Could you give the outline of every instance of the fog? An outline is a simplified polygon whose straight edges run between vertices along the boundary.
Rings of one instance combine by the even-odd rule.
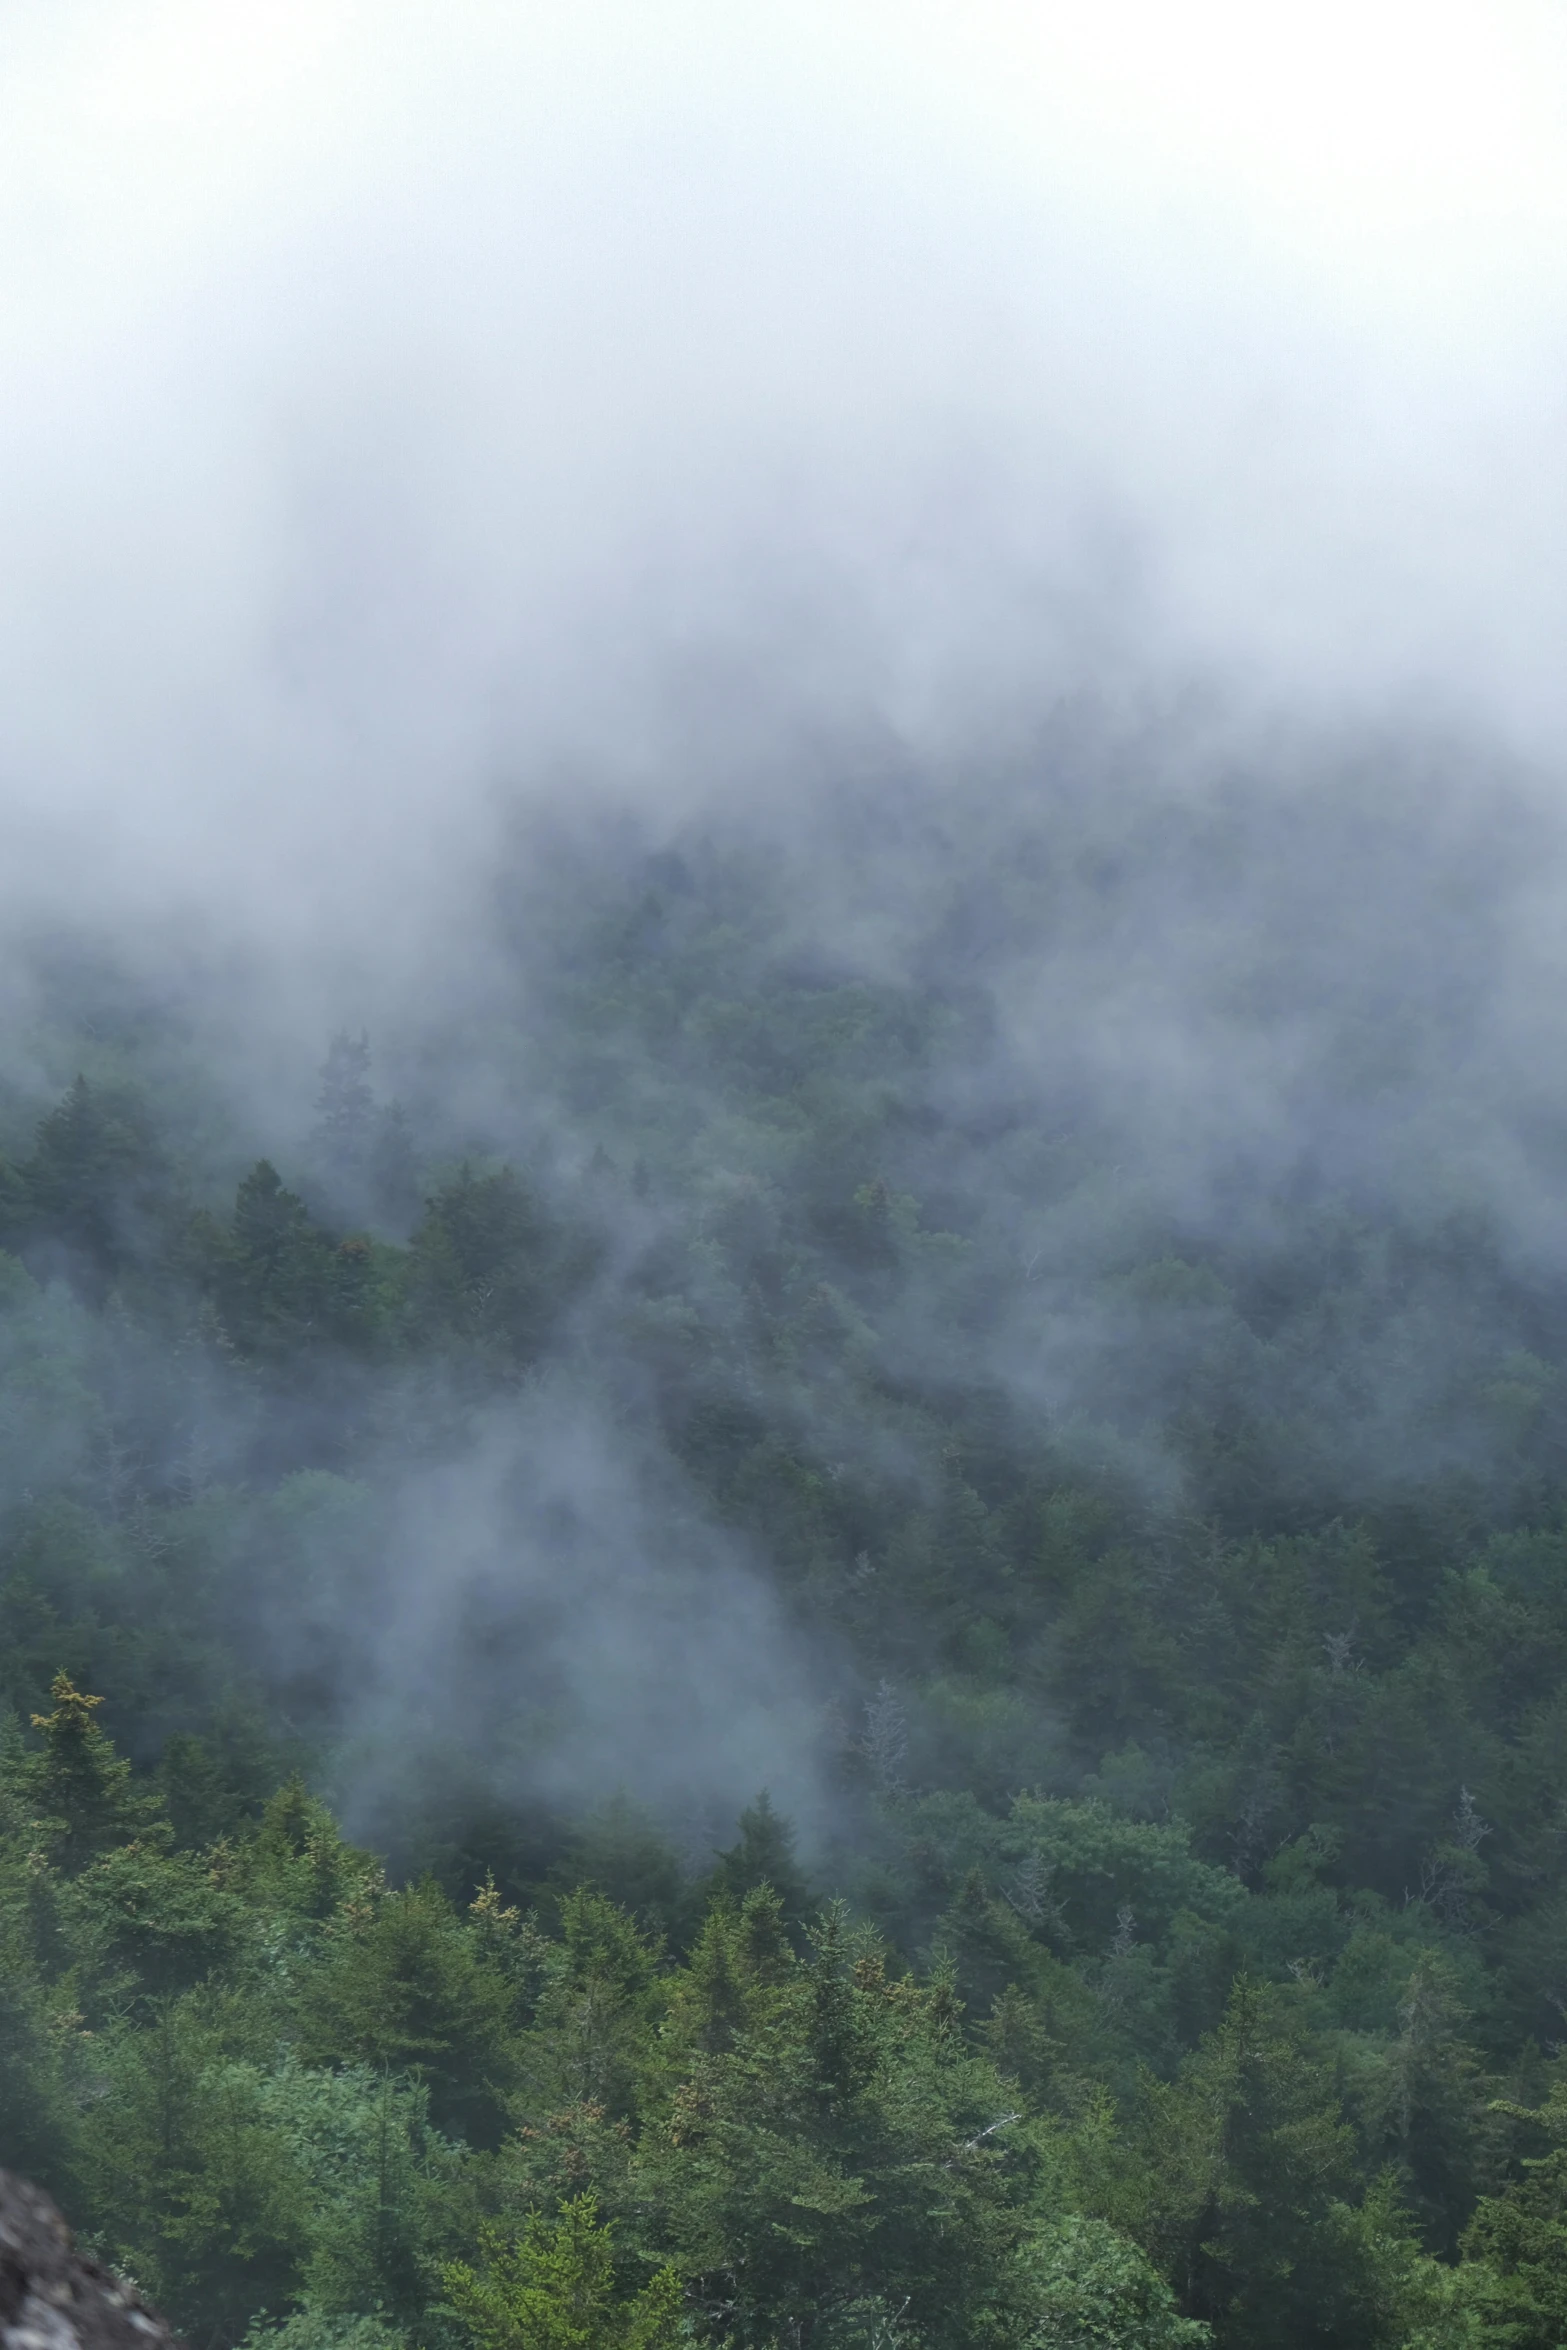
[[[916,10],[515,9],[207,11],[114,5],[12,12],[6,35],[5,744],[11,887],[214,910],[272,940],[401,928],[472,874],[496,788],[543,790],[562,756],[666,804],[691,788],[753,789],[746,767],[790,725],[876,722],[915,748],[1026,716],[1086,676],[1119,692],[1194,671],[1261,702],[1378,709],[1402,699],[1480,719],[1548,754],[1562,726],[1559,423],[1562,34],[1547,9],[1283,12],[1264,30],[1239,9]]]
[[[439,1147],[530,1151],[567,1185],[660,1086],[708,1155],[683,1202],[616,1203],[609,1252],[549,1389],[417,1480],[380,1562],[375,1639],[348,1664],[363,1722],[439,1716],[466,1668],[446,1635],[475,1595],[504,1591],[569,1695],[558,1736],[515,1783],[598,1796],[629,1773],[674,1811],[769,1780],[812,1816],[812,1721],[853,1678],[835,1641],[786,1630],[763,1563],[670,1484],[641,1405],[582,1369],[637,1254],[766,1176],[728,1130],[712,1069],[623,1070],[614,1106],[576,1100],[549,908],[562,872],[611,897],[643,859],[756,856],[773,870],[756,973],[783,954],[886,988],[956,972],[986,1006],[983,1047],[944,1064],[925,1102],[953,1131],[909,1153],[906,1180],[967,1201],[1020,1284],[961,1348],[1025,1417],[1131,1423],[1176,1374],[1081,1288],[1127,1222],[1279,1245],[1301,1183],[1424,1218],[1480,1202],[1508,1266],[1558,1268],[1554,1103],[1567,695],[1567,486],[1560,459],[1567,310],[1567,31],[1551,8],[861,7],[139,6],[15,7],[0,30],[0,771],[8,1080],[28,1103],[71,1074],[48,1030],[60,942],[182,1010],[245,1147],[303,1134],[324,1037],[362,1024]],[[1521,1343],[1520,1329],[1440,1285],[1290,1376],[1289,1402],[1408,1472],[1452,1447],[1432,1416],[1454,1373]],[[1103,1151],[1112,1191],[1061,1199],[999,1141],[1016,1108]],[[1141,1426],[1130,1441],[1150,1493],[1179,1498],[1180,1477]],[[942,1308],[923,1292],[886,1345],[928,1352]],[[895,1460],[895,1431],[845,1423],[828,1449]],[[580,1595],[576,1630],[538,1629],[553,1570]],[[1372,1369],[1379,1408],[1321,1396]],[[838,1406],[821,1369],[815,1440]]]

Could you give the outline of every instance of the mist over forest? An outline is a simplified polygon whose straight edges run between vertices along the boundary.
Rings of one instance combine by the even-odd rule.
[[[1552,1213],[1565,1137],[1543,1075],[1529,905],[1553,832],[1515,777],[1455,778],[1429,745],[1368,740],[1254,748],[1176,711],[1117,728],[1090,707],[1044,722],[1027,753],[959,778],[873,767],[772,830],[751,811],[676,825],[529,815],[473,906],[458,997],[384,1035],[339,1030],[267,1134],[211,1040],[200,973],[154,978],[64,936],[34,965],[31,1055],[77,1073],[56,1100],[12,1080],[6,1236],[17,1261],[15,1507],[49,1516],[67,1498],[99,1520],[109,1583],[80,1592],[71,1661],[112,1696],[104,1611],[140,1622],[161,1576],[110,1565],[125,1513],[236,1514],[170,1616],[227,1658],[130,1699],[139,1739],[198,1728],[246,1682],[279,1734],[303,1740],[355,1821],[398,1843],[430,1784],[453,1770],[503,1805],[570,1811],[634,1787],[686,1835],[768,1787],[819,1845],[850,1836],[865,1708],[892,1686],[935,1783],[1078,1787],[1117,1736],[1168,1749],[1168,1724],[1129,1695],[1076,1723],[1041,1519],[1065,1492],[1110,1535],[1187,1549],[1374,1521],[1423,1526],[1410,1576],[1537,1511],[1560,1475],[1563,1279]],[[62,1631],[51,1569],[21,1573],[13,1702],[42,1704]]]
[[[90,2247],[210,2350],[1279,2350],[1556,2350],[1567,2335],[1567,955],[1560,373],[1567,49],[1552,12],[1013,10],[426,9],[208,12],[170,0],[69,4],[0,21],[0,1912],[0,2158],[55,2193]]]

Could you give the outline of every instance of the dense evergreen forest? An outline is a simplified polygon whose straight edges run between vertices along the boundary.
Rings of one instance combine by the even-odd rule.
[[[37,958],[0,1111],[0,2159],[34,2176],[199,2346],[277,2339],[280,2350],[578,2350],[691,2342],[805,2349],[1561,2345],[1567,2332],[1567,1272],[1555,1238],[1567,1132],[1539,1030],[1517,1022],[1511,915],[1539,846],[1518,808],[1351,765],[1341,782],[1044,796],[850,788],[766,847],[737,831],[533,830],[508,862],[439,1002],[315,1042],[280,1082],[189,986],[56,940]]]

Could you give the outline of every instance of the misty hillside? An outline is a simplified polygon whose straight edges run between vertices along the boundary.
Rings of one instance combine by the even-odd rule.
[[[863,779],[770,839],[753,825],[529,827],[489,891],[466,994],[379,1038],[341,1029],[267,1135],[192,979],[159,989],[58,939],[32,977],[31,1068],[6,1109],[3,1356],[8,2156],[42,2178],[192,2334],[233,2339],[259,2313],[306,2339],[513,2340],[501,2311],[564,2260],[613,2263],[616,2325],[759,2339],[1062,2340],[1272,2342],[1554,2341],[1554,2141],[1564,1879],[1558,1745],[1567,1714],[1566,1298],[1551,1212],[1565,1147],[1516,1005],[1519,911],[1548,836],[1523,795],[1504,824],[1406,744],[1406,779],[1368,816],[1354,758],[1295,784],[1234,763],[1103,786],[1119,746],[1075,732],[984,791]],[[476,2228],[535,2209],[517,2252]]]
[[[0,15],[0,2167],[54,2200],[124,2312],[158,2310],[195,2350],[1563,2350],[1567,2342],[1567,1187],[1567,13],[1553,0],[1185,1],[549,0],[20,0]],[[52,2350],[23,2242],[0,2229],[0,2350]]]

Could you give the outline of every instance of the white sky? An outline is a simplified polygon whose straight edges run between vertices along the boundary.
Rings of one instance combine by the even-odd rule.
[[[767,706],[867,707],[909,731],[1033,688],[1079,654],[1224,668],[1254,688],[1321,704],[1419,695],[1484,715],[1554,760],[1567,748],[1567,13],[1561,6],[953,5],[496,5],[10,0],[0,12],[0,784],[15,873],[41,888],[53,857],[171,889],[338,919],[344,892],[312,887],[306,841],[412,886],[497,766],[520,774],[565,746],[656,769],[657,710],[713,653],[764,684]]]

